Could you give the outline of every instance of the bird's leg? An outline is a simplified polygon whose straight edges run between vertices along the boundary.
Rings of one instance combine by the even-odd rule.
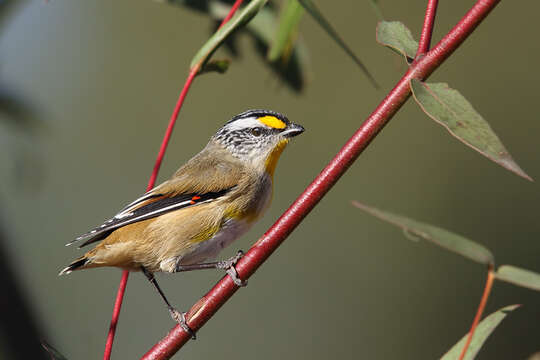
[[[192,339],[196,339],[195,333],[187,324],[185,317],[185,313],[180,312],[173,307],[171,305],[158,284],[154,277],[153,273],[148,271],[145,267],[141,266],[141,269],[144,274],[157,291],[166,304],[166,305],[171,316],[187,333],[191,335]]]
[[[175,268],[175,272],[180,272],[197,270],[206,269],[221,269],[226,271],[236,285],[241,287],[247,285],[247,280],[240,279],[234,265],[238,262],[239,259],[243,257],[244,254],[243,251],[239,250],[236,255],[228,259],[221,261],[196,264],[180,265],[182,264],[177,263]]]

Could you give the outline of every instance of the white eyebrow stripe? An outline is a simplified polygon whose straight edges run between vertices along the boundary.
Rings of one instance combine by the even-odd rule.
[[[266,125],[259,121],[257,117],[250,117],[248,118],[240,119],[233,122],[227,125],[227,128],[232,131],[237,130],[242,130],[247,128],[262,127],[267,127]]]

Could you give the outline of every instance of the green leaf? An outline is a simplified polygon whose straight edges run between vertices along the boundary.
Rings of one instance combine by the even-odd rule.
[[[464,357],[464,360],[470,360],[474,359],[486,340],[505,317],[512,311],[519,307],[521,305],[509,305],[491,314],[485,318],[478,324],[471,342]],[[440,360],[453,360],[458,359],[467,340],[468,333],[444,355]]]
[[[262,7],[266,4],[267,0],[252,0],[249,4],[235,14],[236,15],[212,35],[212,36],[202,47],[197,53],[193,59],[190,66],[191,69],[198,65],[204,65],[213,53],[225,40],[230,34],[250,21],[259,11]]]
[[[379,88],[378,84],[367,68],[342,39],[329,22],[325,18],[318,8],[317,8],[312,0],[298,0],[306,10],[327,33],[352,59],[360,68],[367,78],[368,78],[375,88]]]
[[[66,360],[68,359],[64,356],[62,354],[49,344],[46,341],[42,340],[41,344],[43,348],[47,351],[51,358],[51,360]]]
[[[527,270],[517,267],[509,265],[501,265],[497,270],[495,274],[496,279],[514,284],[523,287],[538,291],[540,291],[540,274]]]
[[[296,41],[295,45],[290,56],[286,62],[281,61],[273,62],[269,62],[266,57],[271,42],[277,29],[277,16],[275,12],[265,7],[260,12],[255,18],[246,25],[246,29],[252,34],[256,41],[256,48],[258,52],[264,59],[267,64],[290,86],[297,91],[301,91],[305,83],[306,71],[309,67],[309,60],[308,51],[305,45],[299,37]]]
[[[411,60],[415,58],[418,47],[418,42],[415,41],[409,29],[402,23],[398,21],[394,21],[390,22],[386,21],[380,21],[377,27],[376,36],[376,41],[385,46],[406,57],[407,60]]]
[[[278,18],[276,10],[269,6],[265,6],[259,12],[242,30],[246,31],[255,41],[255,49],[269,67],[284,81],[294,90],[301,91],[305,83],[306,73],[309,66],[309,60],[308,51],[300,36],[296,40],[289,57],[285,61],[269,62],[267,59],[268,49],[273,38],[277,30]],[[217,2],[211,2],[209,8],[209,12],[212,17],[216,19],[223,19],[230,10],[230,6],[225,5]],[[234,39],[231,36],[228,40]]]
[[[297,35],[297,30],[299,22],[304,12],[303,8],[297,0],[287,0],[281,12],[279,24],[268,52],[268,60],[273,62],[281,58],[288,58],[291,53],[291,49],[293,48],[293,44]]]
[[[445,127],[454,136],[462,142],[503,167],[528,180],[533,181],[517,164],[512,158],[502,143],[486,121],[475,110],[469,102],[456,90],[449,88],[446,83],[425,83],[415,79],[411,79],[410,84],[415,99],[425,113],[434,120]]]
[[[439,246],[482,264],[494,264],[494,258],[491,252],[483,246],[466,238],[438,227],[384,211],[353,201],[353,205],[380,219],[399,227],[405,232],[407,232],[408,237],[418,237],[431,242]]]

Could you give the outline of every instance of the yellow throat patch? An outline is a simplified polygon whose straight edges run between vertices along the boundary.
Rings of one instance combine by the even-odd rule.
[[[258,120],[263,124],[276,129],[283,129],[287,126],[286,125],[283,121],[274,116],[262,116],[264,117],[259,117]]]
[[[281,154],[285,148],[289,141],[288,139],[283,139],[278,143],[272,151],[267,158],[265,162],[265,168],[267,173],[273,178],[274,172],[278,161]]]

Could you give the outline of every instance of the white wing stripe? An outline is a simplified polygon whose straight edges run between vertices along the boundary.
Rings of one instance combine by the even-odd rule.
[[[115,215],[114,218],[120,219],[120,218],[124,217],[123,214],[131,212],[132,208],[145,200],[153,196],[156,196],[157,194],[150,193],[146,193],[146,194],[140,197],[124,207],[124,208],[120,210],[120,212]]]
[[[191,199],[183,202],[177,203],[166,207],[160,208],[151,212],[145,213],[133,218],[126,219],[126,221],[114,224],[114,228],[118,228],[127,225],[144,219],[151,218],[163,212],[167,212],[176,208],[191,204]],[[82,235],[78,237],[73,241],[65,245],[67,246],[75,242],[86,238],[90,235],[94,235],[99,229],[94,229],[89,233]],[[107,229],[103,229],[107,224],[112,221],[108,221],[99,227],[100,232]],[[212,201],[214,199],[208,199],[208,200],[197,202],[197,205]]]

